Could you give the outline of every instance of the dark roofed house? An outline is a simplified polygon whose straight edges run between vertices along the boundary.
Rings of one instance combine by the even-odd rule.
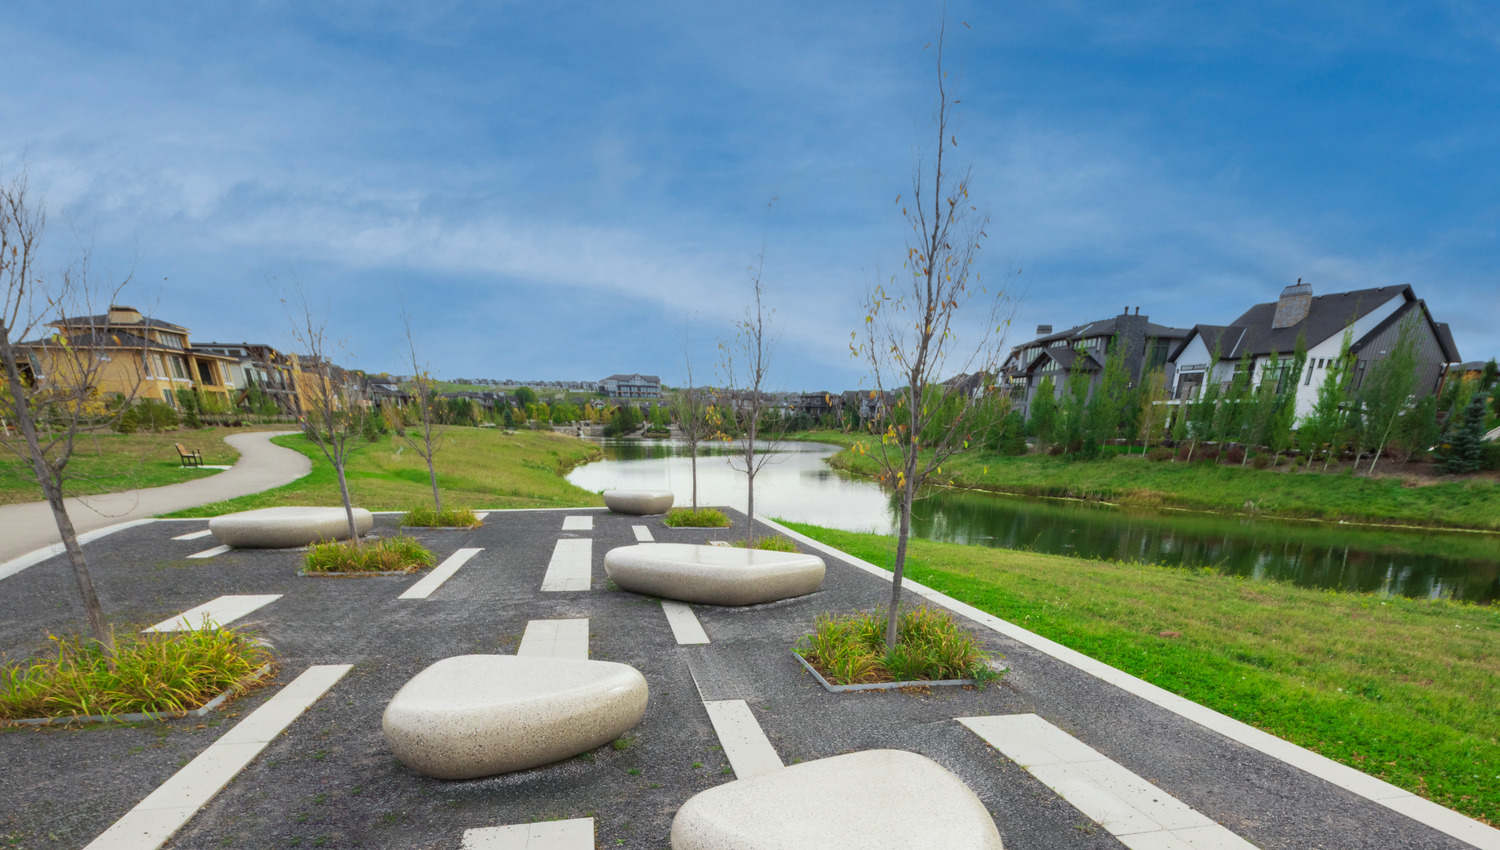
[[[661,398],[661,386],[660,377],[653,375],[629,374],[616,374],[601,380],[598,385],[598,391],[606,394],[612,398],[636,398],[657,399]]]
[[[1150,322],[1138,309],[1108,319],[1086,323],[1054,333],[1051,326],[1039,326],[1036,338],[1013,348],[1001,368],[1001,383],[1009,388],[1013,408],[1027,416],[1036,391],[1047,377],[1053,378],[1054,394],[1061,396],[1069,377],[1077,373],[1089,373],[1090,395],[1099,382],[1109,356],[1125,357],[1125,374],[1132,385],[1154,370],[1166,368],[1170,354],[1190,333],[1189,329],[1170,327]]]
[[[1208,380],[1226,384],[1232,381],[1238,363],[1248,356],[1254,371],[1265,370],[1273,353],[1284,360],[1294,352],[1301,337],[1305,342],[1308,359],[1297,393],[1296,414],[1301,417],[1311,411],[1328,366],[1339,355],[1346,327],[1352,334],[1351,352],[1356,359],[1354,389],[1358,389],[1371,363],[1383,359],[1396,341],[1403,321],[1411,317],[1417,327],[1418,396],[1437,391],[1450,367],[1460,360],[1448,325],[1434,321],[1427,307],[1408,284],[1314,296],[1310,285],[1301,282],[1285,288],[1277,301],[1254,305],[1227,326],[1196,325],[1171,355],[1169,383],[1173,399],[1191,399]]]

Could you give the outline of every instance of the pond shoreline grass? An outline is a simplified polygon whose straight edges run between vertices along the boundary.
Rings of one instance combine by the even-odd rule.
[[[1367,478],[1346,473],[1294,473],[1276,469],[1261,470],[1211,463],[1152,462],[1138,457],[1083,461],[1043,455],[1005,457],[977,450],[952,457],[932,480],[937,486],[1015,496],[1098,502],[1130,507],[1229,514],[1305,521],[1500,533],[1500,480],[1488,474],[1414,485],[1397,477]],[[796,434],[797,439],[842,446],[844,450],[827,459],[832,467],[867,479],[876,476],[877,463],[851,448],[861,441],[871,452],[879,448],[879,439],[869,435],[821,431]]]
[[[1087,560],[911,539],[907,571],[910,578],[1179,695],[1492,825],[1500,821],[1500,716],[1491,697],[1500,685],[1500,610],[1458,602],[1374,597],[1222,576],[1210,568],[1196,570]],[[894,538],[787,522],[787,526],[888,570],[893,560]]]

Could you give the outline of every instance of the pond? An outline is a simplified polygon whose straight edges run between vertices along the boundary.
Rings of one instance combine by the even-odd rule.
[[[1085,557],[1217,570],[1244,577],[1290,581],[1298,585],[1424,598],[1445,597],[1487,604],[1500,597],[1500,535],[1396,529],[1238,517],[1185,512],[1125,509],[1104,505],[935,489],[919,500],[913,511],[913,534],[928,539]],[[756,478],[756,514],[854,531],[892,532],[896,516],[896,499],[871,482],[834,471],[824,461],[839,449],[825,444],[790,442],[782,444]],[[692,479],[686,447],[675,441],[603,440],[604,460],[577,468],[567,478],[576,485],[594,491],[618,488],[672,490],[679,506],[690,504]],[[698,503],[745,508],[745,476],[730,466],[727,447],[716,444],[700,448],[698,463]]]

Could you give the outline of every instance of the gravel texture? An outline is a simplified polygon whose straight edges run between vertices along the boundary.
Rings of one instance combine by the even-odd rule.
[[[462,546],[484,548],[427,600],[396,599],[420,574],[370,580],[296,576],[301,554],[285,550],[235,551],[206,560],[186,560],[206,541],[170,541],[171,536],[206,527],[206,521],[160,522],[122,531],[86,547],[106,609],[114,622],[144,627],[225,593],[285,594],[249,616],[280,654],[278,679],[208,718],[80,729],[6,729],[0,737],[0,847],[82,847],[283,684],[314,663],[353,663],[351,673],[296,721],[175,837],[168,847],[459,847],[464,829],[592,815],[599,847],[666,848],[672,815],[694,793],[733,779],[701,700],[745,699],[786,764],[878,747],[925,754],[962,778],[990,810],[1009,849],[1121,847],[1116,840],[955,721],[958,716],[1035,712],[1262,848],[1461,848],[1467,845],[1227,739],[1046,656],[975,625],[985,645],[1005,655],[1010,672],[989,689],[939,688],[925,695],[902,692],[827,693],[793,659],[789,648],[823,610],[843,613],[881,603],[890,585],[831,557],[823,588],[810,596],[746,608],[694,607],[713,643],[678,647],[657,601],[615,589],[601,567],[607,550],[636,543],[630,526],[646,524],[661,543],[730,540],[745,535],[743,515],[732,529],[668,529],[659,518],[580,511],[492,512],[477,530],[416,532],[440,560]],[[400,686],[434,661],[457,654],[514,652],[528,619],[590,618],[591,657],[630,664],[647,676],[651,696],[643,721],[623,740],[561,763],[485,780],[443,781],[420,776],[395,759],[381,737],[381,713]],[[75,586],[65,558],[54,558],[0,582],[0,651],[15,660],[45,648],[47,633],[83,628]],[[593,586],[589,592],[539,592],[555,541],[572,537],[593,537]],[[567,513],[595,515],[593,532],[561,532]],[[375,534],[393,534],[398,516],[378,516]]]

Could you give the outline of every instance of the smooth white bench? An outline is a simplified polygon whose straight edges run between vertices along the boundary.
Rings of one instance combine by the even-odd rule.
[[[646,680],[635,668],[615,662],[538,656],[468,655],[443,659],[423,670],[398,691],[383,714],[383,733],[394,754],[412,769],[440,779],[468,779],[521,770],[560,761],[607,743],[637,725],[644,713],[649,695]]]
[[[733,606],[763,603],[812,593],[821,586],[827,568],[821,558],[806,554],[690,544],[650,543],[613,549],[606,554],[604,562],[606,573],[622,589],[679,601]]]
[[[799,764],[723,784],[697,794],[681,806],[672,822],[670,838],[672,850],[702,850],[804,847],[826,850],[865,850],[872,847],[899,847],[911,850],[1003,850],[1002,840],[984,804],[959,778],[925,756],[898,750],[868,750]]]
[[[319,541],[346,539],[349,535],[348,515],[343,507],[274,507],[240,512],[212,518],[208,525],[215,538],[223,544],[236,548],[292,548]],[[373,516],[367,509],[354,508],[355,525],[362,536],[373,528]]]
[[[673,506],[674,498],[672,491],[650,490],[609,490],[602,493],[607,507],[613,512],[634,515],[649,515],[666,513]]]

